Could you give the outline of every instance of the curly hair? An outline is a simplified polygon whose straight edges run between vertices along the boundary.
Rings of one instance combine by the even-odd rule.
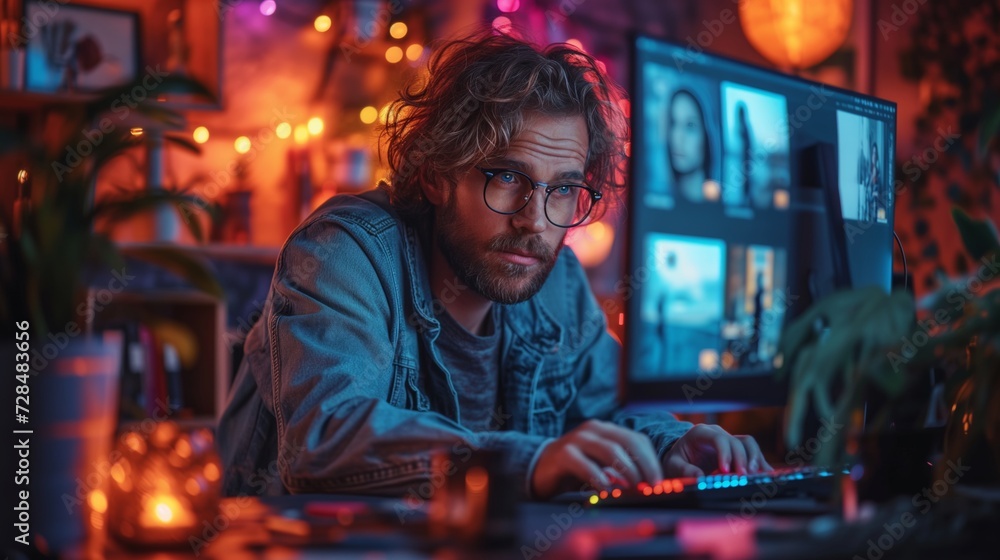
[[[587,183],[605,195],[589,219],[597,220],[608,207],[621,202],[624,185],[628,123],[618,103],[625,96],[591,57],[568,44],[554,44],[541,48],[506,34],[483,30],[467,38],[446,42],[430,59],[428,77],[406,87],[389,107],[387,120],[380,132],[380,142],[384,144],[390,170],[388,189],[391,202],[404,216],[424,215],[432,209],[420,186],[444,181],[453,189],[461,173],[486,159],[503,154],[522,128],[527,113],[538,112],[552,116],[584,116],[590,136],[584,173]]]

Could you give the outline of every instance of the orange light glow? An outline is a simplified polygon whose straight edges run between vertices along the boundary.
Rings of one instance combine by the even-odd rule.
[[[196,521],[192,512],[188,511],[174,496],[163,493],[148,496],[144,504],[138,520],[140,525],[144,527],[171,526],[190,526]]]
[[[389,32],[391,37],[397,39],[401,39],[405,37],[408,32],[408,28],[406,24],[402,22],[394,22],[390,27]]]
[[[215,463],[209,463],[206,464],[203,471],[205,476],[207,480],[212,481],[218,480],[220,476],[220,471],[218,467]]]
[[[131,135],[134,136],[141,136],[144,132],[144,130],[140,127],[132,127],[130,130]]]
[[[851,26],[853,7],[853,0],[831,0],[824,2],[801,0],[785,0],[778,2],[771,0],[745,0],[739,3],[739,19],[744,32],[751,45],[762,55],[777,66],[787,69],[800,69],[814,66],[834,53],[843,43]]]
[[[319,32],[325,32],[329,30],[332,25],[332,21],[330,17],[326,15],[319,15],[314,21],[314,28]]]
[[[412,44],[407,47],[405,52],[406,58],[411,61],[415,61],[419,60],[423,53],[423,46],[418,44]]]
[[[249,138],[245,136],[239,136],[234,142],[234,148],[236,152],[240,154],[244,154],[248,153],[252,145],[252,144]]]
[[[362,109],[360,113],[360,117],[361,121],[365,124],[372,124],[378,119],[379,113],[378,109],[373,106],[367,106]]]
[[[208,141],[210,136],[208,128],[200,125],[199,127],[195,128],[192,134],[193,139],[196,143],[203,144]]]
[[[107,509],[108,504],[106,495],[100,489],[96,489],[89,493],[88,503],[95,512],[104,513]]]
[[[721,194],[721,186],[717,181],[711,180],[705,180],[702,185],[703,195],[706,201],[718,201]]]
[[[619,498],[622,494],[622,490],[618,488],[614,488],[611,494],[613,498]]]
[[[295,126],[294,131],[294,139],[296,144],[303,145],[307,143],[309,138],[309,131],[306,125],[300,124]]]
[[[282,122],[276,126],[275,131],[276,136],[281,139],[286,139],[290,137],[292,132],[292,128],[290,124],[286,122]]]
[[[586,52],[581,41],[575,38],[571,38],[564,42],[574,47],[577,50],[581,52]]]
[[[470,468],[466,474],[466,487],[469,492],[479,493],[486,489],[489,480],[489,476],[486,470],[483,467],[475,466]]]
[[[320,134],[324,129],[324,122],[322,118],[318,117],[313,117],[308,120],[307,126],[308,132],[312,135],[316,136]]]
[[[386,50],[385,54],[385,58],[388,62],[393,63],[397,63],[401,61],[403,57],[403,52],[401,48],[397,46],[391,46]]]

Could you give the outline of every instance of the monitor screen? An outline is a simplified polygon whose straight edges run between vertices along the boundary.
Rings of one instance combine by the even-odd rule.
[[[692,405],[696,408],[782,404],[785,396],[773,379],[782,327],[812,301],[841,286],[891,285],[895,104],[693,50],[689,47],[638,35],[633,44],[631,183],[628,229],[628,285],[625,364],[629,400]]]

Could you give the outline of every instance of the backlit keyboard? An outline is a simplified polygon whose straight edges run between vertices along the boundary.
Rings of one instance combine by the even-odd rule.
[[[758,495],[766,499],[786,496],[805,495],[821,498],[828,496],[837,480],[836,475],[848,471],[817,467],[780,468],[769,472],[742,475],[736,474],[717,474],[695,477],[666,479],[654,485],[642,483],[637,488],[617,488],[609,491],[593,492],[585,495],[585,501],[591,505],[605,507],[624,506],[628,507],[657,506],[668,504],[679,505],[699,504],[708,501],[719,501],[751,499]]]

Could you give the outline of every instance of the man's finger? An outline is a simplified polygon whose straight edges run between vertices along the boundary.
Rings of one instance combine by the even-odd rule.
[[[593,431],[599,435],[616,442],[623,447],[640,471],[639,481],[653,481],[661,479],[663,475],[656,453],[648,437],[641,433],[606,422],[594,422]]]
[[[667,462],[665,472],[666,478],[687,477],[695,477],[704,476],[705,473],[698,467],[686,461],[681,456],[673,455]]]
[[[588,482],[596,488],[600,490],[610,488],[611,482],[600,467],[586,456],[586,454],[574,445],[568,445],[564,448],[565,454],[565,462],[562,464],[566,471],[582,481]]]
[[[613,468],[624,477],[628,483],[634,485],[643,480],[642,476],[637,466],[624,448],[615,441],[603,438],[599,435],[591,432],[578,434],[577,445],[588,457],[596,461],[599,466]]]
[[[748,461],[747,452],[742,441],[734,437],[730,436],[728,439],[732,455],[732,464],[729,472],[733,472],[742,475],[747,473],[747,467]]]
[[[748,470],[751,472],[757,472],[765,470],[770,470],[759,446],[752,436],[741,435],[736,437],[743,445],[746,451]]]

